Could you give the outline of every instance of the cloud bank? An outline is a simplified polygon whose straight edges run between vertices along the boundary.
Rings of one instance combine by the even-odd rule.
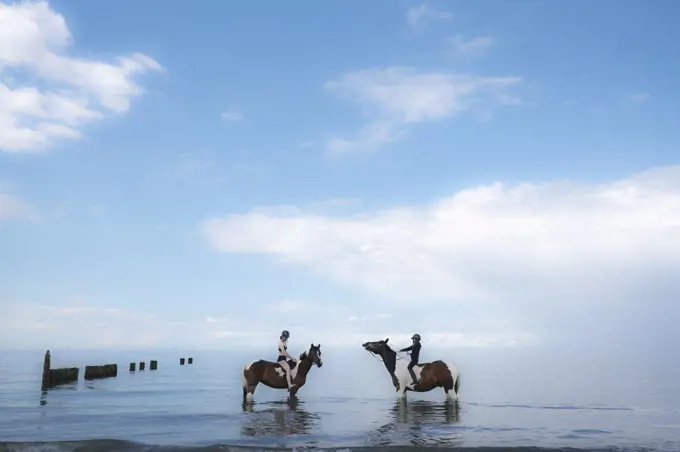
[[[492,334],[550,334],[551,330],[568,333],[621,332],[631,325],[644,323],[646,314],[659,311],[677,319],[677,294],[680,289],[680,181],[680,166],[652,169],[621,180],[596,184],[562,181],[508,185],[499,182],[468,188],[423,205],[395,207],[343,217],[305,213],[303,209],[268,215],[261,210],[207,219],[201,226],[207,241],[219,252],[261,254],[335,282],[379,297],[395,305],[420,306],[409,311],[414,316],[428,316],[455,331],[468,322]]]
[[[0,67],[3,77],[0,87],[0,150],[13,153],[45,151],[56,140],[81,138],[82,128],[86,124],[101,120],[109,114],[121,114],[128,111],[133,98],[145,92],[134,80],[136,76],[151,71],[163,71],[162,66],[146,55],[139,53],[116,58],[114,62],[72,57],[66,53],[74,41],[63,16],[57,13],[45,1],[25,2],[0,3],[0,40],[2,47],[0,54]]]

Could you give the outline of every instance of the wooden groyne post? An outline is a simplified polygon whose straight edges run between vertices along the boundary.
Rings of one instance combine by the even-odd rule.
[[[157,361],[155,360],[151,360],[150,363],[150,370],[157,370]]]
[[[118,369],[116,364],[105,364],[107,365],[87,366],[86,365],[84,379],[87,380],[91,380],[105,378],[116,377]]]
[[[63,384],[78,381],[79,368],[75,367],[69,368],[65,368],[51,369],[51,354],[49,350],[47,350],[45,355],[44,362],[41,386],[42,390]]]
[[[145,362],[143,361],[139,363],[139,369],[140,371],[144,371],[145,369]]]
[[[194,358],[190,357],[188,359],[188,364],[193,364],[193,359]]]
[[[185,358],[180,358],[180,365],[184,365],[185,363]]]
[[[129,371],[131,372],[135,372],[136,367],[136,363],[135,362],[131,362],[129,365]]]

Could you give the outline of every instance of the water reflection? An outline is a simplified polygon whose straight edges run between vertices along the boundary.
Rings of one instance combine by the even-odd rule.
[[[437,423],[442,424],[454,424],[460,422],[460,407],[459,403],[450,401],[438,402],[417,400],[411,401],[397,401],[393,407],[391,412],[396,422],[402,424],[409,424],[420,425],[425,423],[430,424]]]
[[[74,391],[78,390],[76,384],[65,384],[59,386],[45,389],[41,389],[39,402],[42,407],[48,404],[48,395],[50,392],[61,391],[66,391],[70,390]]]
[[[250,404],[243,404],[242,408],[245,414],[245,423],[242,427],[241,431],[242,435],[254,437],[261,436],[278,436],[294,434],[309,434],[318,423],[320,418],[317,414],[307,412],[303,407],[303,403],[296,398],[292,398],[285,402],[274,402],[262,404],[265,408],[257,408]]]
[[[381,426],[369,435],[371,444],[375,446],[400,445],[409,444],[421,446],[460,446],[462,442],[460,435],[460,430],[454,426],[460,422],[460,406],[458,402],[445,401],[441,402],[424,401],[420,400],[406,401],[398,400],[389,411],[392,418],[391,422]]]

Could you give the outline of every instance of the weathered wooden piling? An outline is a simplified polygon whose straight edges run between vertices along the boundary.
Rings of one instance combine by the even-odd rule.
[[[193,364],[193,359],[194,358],[190,357],[188,359],[188,364]]]
[[[44,359],[44,364],[42,378],[42,391],[49,387],[50,377],[51,355],[49,350],[47,350]]]
[[[136,367],[136,363],[135,362],[131,362],[129,365],[129,371],[131,372],[135,372]]]
[[[185,358],[180,358],[180,365],[184,365],[185,363]]]
[[[53,387],[59,385],[73,382],[78,380],[79,372],[79,368],[75,367],[70,368],[65,368],[51,369],[49,372],[50,375],[49,380],[49,387]]]
[[[103,378],[117,377],[117,364],[105,364],[107,365],[93,366],[86,366],[85,371],[84,380],[91,380]]]
[[[150,363],[150,370],[157,370],[157,361],[155,360],[151,360]]]
[[[63,384],[69,383],[78,380],[79,370],[77,367],[67,368],[51,369],[51,355],[49,350],[46,351],[44,362],[42,380],[42,390]]]
[[[140,371],[144,371],[145,369],[145,361],[144,363],[143,361],[139,363],[139,369]]]

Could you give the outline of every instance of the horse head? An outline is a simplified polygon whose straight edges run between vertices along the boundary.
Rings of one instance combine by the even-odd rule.
[[[382,356],[387,350],[392,351],[388,344],[389,338],[388,336],[382,340],[369,342],[365,342],[362,346],[365,350],[377,355]]]
[[[307,359],[311,361],[311,363],[316,364],[320,368],[324,364],[321,357],[322,353],[320,349],[320,344],[315,346],[312,342],[308,351],[304,352],[300,357],[300,359]]]
[[[382,340],[369,342],[365,342],[362,346],[364,349],[373,354],[381,357],[385,365],[390,372],[394,372],[396,363],[396,352],[390,348],[389,344],[388,346],[389,337],[386,337]]]

